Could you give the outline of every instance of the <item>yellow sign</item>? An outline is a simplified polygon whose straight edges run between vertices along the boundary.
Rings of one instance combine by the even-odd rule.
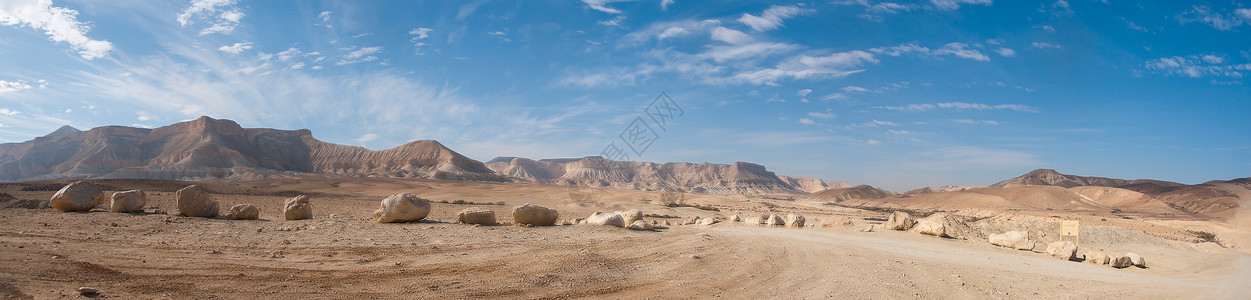
[[[1075,243],[1079,243],[1080,239],[1079,236],[1080,228],[1079,221],[1075,220],[1062,220],[1060,226],[1061,224],[1061,237],[1070,236],[1074,237]]]

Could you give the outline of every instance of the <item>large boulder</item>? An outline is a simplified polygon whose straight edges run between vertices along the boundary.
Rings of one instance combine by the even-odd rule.
[[[212,196],[195,185],[191,185],[176,191],[176,205],[179,211],[178,214],[190,217],[197,217],[212,218],[218,216],[219,212],[219,204]]]
[[[1140,255],[1136,253],[1129,253],[1125,254],[1125,257],[1128,257],[1133,265],[1141,268],[1145,268],[1146,266],[1145,259]]]
[[[457,213],[458,222],[466,224],[491,225],[497,225],[497,220],[494,211],[476,207],[470,207],[472,208],[467,208]]]
[[[595,212],[586,219],[588,224],[597,225],[607,225],[619,227],[627,227],[623,217],[617,213],[611,213]]]
[[[758,225],[763,224],[767,221],[768,217],[767,215],[763,215],[759,216],[751,216],[744,219],[743,221],[748,224]]]
[[[399,193],[387,197],[381,201],[380,208],[375,211],[373,215],[377,223],[390,223],[419,221],[427,217],[431,209],[430,203],[426,200],[408,193]]]
[[[1118,255],[1113,255],[1109,257],[1109,266],[1116,268],[1125,268],[1133,265],[1132,259],[1130,257]]]
[[[909,214],[905,212],[899,211],[894,211],[889,217],[885,224],[886,229],[903,231],[911,229],[916,223],[916,220]]]
[[[641,210],[637,209],[630,209],[630,210],[615,212],[620,215],[621,215],[624,220],[624,224],[632,224],[638,220],[643,220],[645,214]]]
[[[105,195],[102,190],[95,185],[84,181],[78,181],[67,185],[54,194],[50,200],[51,207],[64,212],[81,211],[88,211],[103,203],[105,199]]]
[[[697,224],[701,221],[701,217],[697,216],[695,216],[684,220],[681,224],[682,225],[693,225]]]
[[[653,225],[646,222],[642,220],[637,220],[631,224],[631,225],[627,228],[632,230],[647,231],[653,230],[655,229]]]
[[[1046,252],[1049,255],[1066,260],[1073,261],[1077,260],[1077,245],[1070,241],[1057,241],[1048,245]]]
[[[699,225],[710,226],[712,225],[720,222],[720,220],[714,217],[709,217],[711,218],[705,218],[700,220]]]
[[[779,216],[774,214],[770,214],[767,218],[765,222],[766,225],[771,226],[782,226],[786,225],[785,219],[784,221],[783,218]]]
[[[804,227],[805,223],[805,219],[802,215],[796,214],[788,214],[785,219],[786,226],[791,227]]]
[[[313,218],[311,204],[308,197],[305,195],[300,195],[286,200],[284,208],[284,216],[285,220],[296,220],[311,219]]]
[[[945,230],[944,221],[941,215],[934,215],[922,219],[916,223],[913,228],[920,234],[929,235],[939,237],[949,237]]]
[[[229,208],[228,212],[226,213],[226,217],[233,219],[242,220],[254,220],[259,219],[260,210],[256,206],[249,204],[239,204]]]
[[[114,212],[135,213],[142,212],[147,202],[146,193],[140,190],[130,190],[112,193],[110,211]]]
[[[1021,250],[1029,251],[1035,249],[1035,241],[1029,239],[1028,235],[1028,231],[1009,231],[1002,234],[990,234],[988,237],[988,241],[993,245]]]
[[[525,204],[520,206],[514,207],[513,214],[514,224],[520,225],[549,226],[554,224],[559,217],[559,213],[554,209],[541,206],[530,203]]]
[[[1100,265],[1105,265],[1109,263],[1109,256],[1103,252],[1099,251],[1090,251],[1085,254],[1085,262]]]

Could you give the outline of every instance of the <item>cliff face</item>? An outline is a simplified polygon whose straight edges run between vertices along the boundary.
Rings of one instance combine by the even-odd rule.
[[[490,160],[486,165],[498,174],[520,180],[541,183],[642,190],[732,194],[764,194],[769,193],[802,194],[827,188],[827,184],[819,179],[779,176],[757,164],[738,162],[730,164],[692,163],[675,162],[660,164],[648,162],[637,162],[615,161],[596,156],[577,159],[534,160],[525,158],[503,157]]]
[[[111,126],[79,131],[65,127],[50,135],[22,143],[0,144],[0,180],[8,181],[72,178],[121,178],[190,180],[286,173],[331,173],[352,176],[416,177],[467,180],[505,180],[478,162],[463,156],[435,141],[416,141],[388,150],[374,151],[359,147],[332,144],[316,140],[308,130],[281,130],[257,128],[243,128],[233,121],[202,117],[195,120],[152,129]]]

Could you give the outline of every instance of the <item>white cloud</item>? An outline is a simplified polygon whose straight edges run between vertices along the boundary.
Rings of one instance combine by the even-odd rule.
[[[845,92],[852,93],[863,93],[870,92],[870,90],[857,86],[847,86],[841,89]]]
[[[860,67],[865,64],[878,62],[872,54],[862,51],[855,50],[851,51],[835,53],[824,56],[815,56],[802,55],[791,58],[781,63],[777,67],[772,68],[741,72],[733,76],[731,80],[757,84],[776,85],[776,81],[789,78],[800,79],[815,79],[845,77],[845,76],[863,71]]]
[[[1007,57],[1013,57],[1016,55],[1015,51],[1009,48],[1000,48],[995,51],[1002,56]]]
[[[859,123],[846,126],[848,129],[853,128],[873,128],[883,126],[899,126],[896,123],[889,121],[872,120],[867,122]]]
[[[946,103],[928,104],[911,104],[904,106],[874,106],[876,108],[899,111],[927,111],[939,108],[945,109],[966,110],[1010,110],[1024,112],[1039,112],[1033,107],[1020,104],[1008,104],[990,105],[978,103],[954,102],[944,102]]]
[[[615,27],[619,27],[624,28],[623,22],[628,18],[624,15],[619,15],[611,19],[605,20],[597,21],[597,24],[606,26]]]
[[[744,13],[737,21],[749,26],[757,31],[767,31],[782,27],[783,20],[791,18],[798,15],[814,12],[812,9],[800,8],[796,6],[782,6],[774,5],[762,12],[761,16],[756,16],[749,13]]]
[[[61,7],[52,7],[52,0],[37,0],[33,1],[0,1],[0,23],[7,26],[28,27],[38,30],[42,30],[52,41],[69,43],[82,58],[89,60],[104,57],[113,49],[113,45],[107,41],[90,39],[85,34],[91,28],[77,20],[77,11]]]
[[[954,119],[953,122],[964,124],[975,124],[996,125],[994,126],[1000,125],[997,121],[991,120],[982,120],[962,119]]]
[[[989,57],[974,49],[969,49],[967,44],[954,42],[946,44],[943,48],[932,51],[936,55],[954,55],[958,57],[980,61],[989,61]]]
[[[237,54],[241,53],[246,50],[253,48],[251,42],[244,42],[240,43],[236,43],[231,46],[221,46],[218,50],[229,53],[233,54]]]
[[[1200,22],[1219,30],[1226,31],[1231,30],[1244,24],[1244,22],[1251,22],[1251,10],[1247,9],[1239,9],[1235,11],[1234,15],[1226,15],[1222,13],[1213,11],[1212,9],[1206,6],[1199,5],[1192,7],[1192,10],[1183,13],[1177,17],[1180,23]]]
[[[868,143],[866,144],[872,145],[876,145],[880,144],[880,141],[874,139],[870,139],[864,142]]]
[[[873,48],[868,50],[878,54],[882,54],[892,56],[899,56],[903,54],[915,52],[926,54],[930,54],[930,49],[926,47],[919,46],[914,43],[907,43],[897,46]]]
[[[307,65],[303,62],[299,62],[294,64],[289,68],[294,69],[300,69],[306,66]]]
[[[6,93],[29,89],[33,87],[25,83],[20,81],[16,81],[12,82],[8,81],[0,80],[0,93]],[[0,113],[8,111],[9,110],[5,109],[0,111]]]
[[[935,5],[938,9],[945,10],[954,10],[959,8],[963,4],[977,4],[989,6],[992,4],[993,0],[931,0],[931,3]]]
[[[718,26],[711,31],[711,39],[737,45],[747,43],[753,41],[753,38],[743,32]]]
[[[12,110],[5,108],[0,108],[0,115],[12,116],[20,114],[20,112],[18,111]]]
[[[357,138],[356,141],[360,146],[364,147],[367,142],[375,140],[381,137],[378,134],[368,133]]]
[[[1225,64],[1225,58],[1220,56],[1210,55],[1199,56],[1195,55],[1184,57],[1178,56],[1161,58],[1150,60],[1145,63],[1145,68],[1149,70],[1159,71],[1163,72],[1167,75],[1179,75],[1194,78],[1198,78],[1210,76],[1216,77],[1243,78],[1243,72],[1251,71],[1251,63],[1245,64]]]
[[[913,135],[918,134],[914,131],[900,130],[889,130],[885,133],[893,135]]]
[[[1144,27],[1139,25],[1132,21],[1124,17],[1119,18],[1125,22],[1128,28],[1142,32],[1148,32],[1148,29]]]
[[[607,6],[609,4],[615,2],[619,2],[630,1],[628,0],[580,0],[590,8],[599,11],[611,14],[622,14],[623,12],[617,9],[612,8]]]
[[[1058,45],[1048,43],[1040,42],[1034,42],[1033,41],[1032,46],[1039,49],[1060,49],[1063,47]]]
[[[806,96],[812,92],[812,90],[810,89],[802,89],[798,91],[797,90],[797,95],[801,96],[802,97]]]
[[[1201,56],[1201,59],[1205,62],[1209,64],[1221,64],[1225,61],[1224,57],[1210,54],[1206,55]]]
[[[708,32],[715,28],[720,26],[721,22],[717,20],[704,20],[700,21],[692,20],[680,20],[676,21],[656,22],[649,25],[645,28],[626,35],[620,42],[626,46],[636,46],[653,39],[659,40],[663,40]]]
[[[827,112],[809,112],[807,115],[811,117],[824,119],[828,119],[836,117],[836,115],[829,110],[825,111]]]
[[[833,93],[822,98],[823,101],[838,100],[844,100],[848,98],[845,94],[841,93]]]
[[[318,18],[320,18],[321,19],[323,23],[327,23],[330,21],[330,17],[333,12],[329,11],[324,11],[319,13]]]
[[[1036,155],[1020,152],[969,146],[957,146],[953,147],[946,147],[905,156],[918,161],[906,165],[906,169],[927,171],[980,170],[978,169],[1007,170],[1039,166],[1044,164],[1038,160]]]
[[[136,113],[137,117],[135,118],[139,121],[148,121],[153,120],[159,118],[157,116],[149,112],[145,111],[139,111],[137,112]]]
[[[408,33],[411,35],[413,35],[413,39],[419,40],[421,39],[425,39],[429,37],[429,33],[433,31],[433,29],[427,28],[417,28],[410,30]]]
[[[674,0],[662,0],[660,4],[662,10],[667,10],[670,5],[674,4]]]
[[[789,44],[761,42],[757,43],[742,45],[716,46],[710,47],[707,51],[696,56],[702,58],[710,59],[717,62],[734,61],[772,55],[775,54],[789,52],[798,48],[798,46]]]
[[[813,125],[817,123],[811,119],[807,118],[800,118],[799,121],[799,123],[807,125]]]
[[[190,5],[177,15],[177,21],[184,27],[193,24],[198,20],[202,20],[210,22],[211,26],[202,30],[199,34],[200,36],[216,33],[232,33],[245,15],[241,11],[233,7],[237,4],[237,0],[193,0]]]
[[[339,65],[343,65],[361,62],[367,62],[377,60],[378,58],[372,55],[381,51],[383,47],[377,46],[373,47],[366,47],[354,50],[345,55],[337,64]]]

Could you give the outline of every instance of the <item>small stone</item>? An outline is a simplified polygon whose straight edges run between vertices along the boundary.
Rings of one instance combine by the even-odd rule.
[[[81,287],[76,290],[82,295],[86,295],[97,294],[99,291],[97,289],[89,287]]]

